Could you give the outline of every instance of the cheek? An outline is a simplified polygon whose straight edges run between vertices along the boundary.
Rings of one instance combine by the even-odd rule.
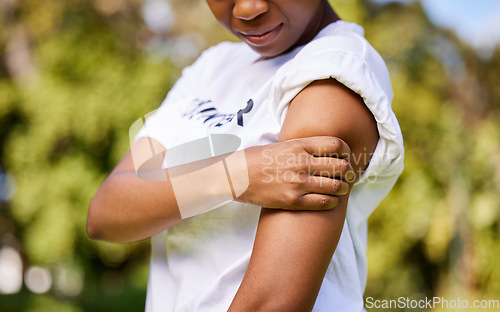
[[[230,23],[231,14],[232,10],[230,5],[226,4],[229,2],[225,1],[207,1],[207,3],[213,15],[223,26],[228,27]]]
[[[309,24],[316,14],[316,8],[309,5],[302,5],[301,6],[297,6],[294,10],[290,10],[287,12],[285,14],[290,25],[293,30],[296,31],[301,28],[305,28]]]

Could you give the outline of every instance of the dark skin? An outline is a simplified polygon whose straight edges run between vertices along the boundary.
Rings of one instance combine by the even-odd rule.
[[[346,194],[349,187],[343,180],[314,176],[314,172],[308,172],[305,183],[296,181],[304,181],[303,170],[309,170],[321,172],[344,173],[352,169],[345,160],[328,157],[314,158],[312,154],[324,156],[344,154],[350,148],[345,142],[330,136],[290,141],[245,149],[248,167],[232,168],[236,171],[241,170],[248,171],[250,184],[245,192],[235,200],[265,207],[289,210],[330,210],[339,203],[339,196]],[[167,178],[163,181],[145,181],[138,176],[131,151],[129,151],[102,184],[90,204],[87,225],[87,232],[91,238],[123,243],[136,241],[150,237],[183,221],[181,217],[168,172],[159,173]],[[243,1],[215,0],[208,2],[218,18],[223,14],[222,19],[229,19],[233,25],[241,26],[241,31],[260,31],[260,23],[266,22],[265,26],[282,25],[276,37],[277,41],[255,47],[266,56],[271,57],[290,49],[310,39],[313,34],[330,21],[334,21],[338,19],[331,9],[326,9],[324,1],[280,1],[280,7],[277,1]],[[271,183],[264,183],[269,177],[264,173],[265,153],[288,155],[306,156],[310,163],[316,163],[313,167],[280,167],[271,170],[276,176]],[[222,181],[214,180],[212,173],[206,176],[213,189],[202,188],[194,190],[199,201],[210,200],[215,195],[232,198],[232,194],[221,194],[218,189],[219,183],[226,186],[227,180],[225,176]],[[159,153],[166,150],[157,142],[141,139],[133,145],[132,150],[143,150],[147,155],[151,143]],[[284,173],[292,173],[296,177],[295,182],[277,182]],[[153,170],[162,171],[160,161]],[[271,9],[269,12],[262,11],[262,4]],[[233,11],[239,14],[237,19],[233,15]],[[308,15],[301,14],[306,11],[312,13]],[[267,13],[272,12],[272,19]],[[144,155],[145,160],[150,156]]]
[[[340,19],[327,2],[320,0],[302,1],[264,1],[244,0],[240,1],[224,0],[206,0],[209,6],[217,20],[235,36],[248,44],[253,49],[265,58],[273,57],[287,52],[312,40],[317,33],[327,25]],[[260,34],[269,30],[273,31],[277,27],[275,38],[271,42],[254,44],[245,34],[254,32]]]
[[[229,311],[310,311],[313,307],[323,279],[340,237],[345,219],[349,193],[340,197],[339,203],[334,209],[323,212],[262,210],[251,259],[243,281],[230,307]],[[319,0],[206,0],[212,11],[221,24],[265,58],[277,56],[308,42],[322,29],[339,18],[327,1]],[[375,120],[359,96],[332,78],[313,82],[299,93],[291,102],[280,136],[280,141],[319,135],[335,136],[346,142],[351,149],[351,159],[360,159],[358,163],[351,164],[358,177],[367,166],[378,140],[378,133]]]
[[[329,176],[344,175],[352,169],[346,160],[330,157],[316,157],[312,155],[327,156],[349,153],[349,146],[339,139],[331,137],[314,137],[248,148],[241,152],[245,154],[247,164],[237,160],[231,167],[237,177],[248,173],[250,182],[245,192],[235,200],[260,206],[291,210],[330,210],[339,203],[339,196],[347,193],[349,187],[346,182],[336,179],[314,176],[314,172],[329,172]],[[179,209],[173,189],[168,170],[160,168],[165,150],[157,141],[142,138],[135,143],[132,150],[146,153],[144,159],[148,159],[150,143],[161,157],[152,159],[157,161],[148,162],[149,167],[146,171],[136,173],[135,169],[137,165],[133,160],[132,151],[129,151],[102,184],[90,203],[87,224],[87,232],[91,238],[121,243],[132,242],[150,237],[183,221]],[[231,191],[226,194],[218,190],[227,186],[227,176],[218,177],[217,172],[212,172],[213,166],[205,166],[205,176],[198,176],[194,179],[188,179],[188,197],[196,201],[212,200],[214,196],[232,197]],[[280,166],[275,165],[270,171],[264,170],[267,156],[274,159],[279,155],[284,155],[290,159],[282,159],[286,165]],[[162,179],[146,180],[140,177],[144,172],[150,176],[163,177]],[[307,160],[302,166],[296,166],[292,161],[299,158]],[[284,181],[283,174],[293,174],[291,181]],[[198,163],[188,164],[188,172]],[[192,182],[197,182],[203,186],[197,188]],[[269,173],[273,173],[273,178],[269,179]],[[197,169],[196,173],[203,172]]]
[[[238,200],[276,209],[263,208],[260,218],[253,251],[244,279],[230,307],[230,311],[310,311],[314,305],[323,278],[339,240],[345,218],[350,184],[345,188],[338,183],[317,183],[313,178],[307,183],[262,184],[259,164],[264,160],[260,146],[246,150],[249,165],[250,187]],[[379,139],[375,120],[359,96],[332,78],[311,83],[292,100],[280,136],[281,142],[267,147],[277,153],[305,153],[311,156],[315,148],[324,151],[326,146],[334,154],[348,153],[361,162],[351,163],[353,171],[357,174],[365,169]],[[145,181],[137,178],[130,151],[105,181],[92,201],[89,211],[88,232],[94,238],[119,242],[128,242],[147,238],[181,221],[170,181],[157,182]],[[326,0],[206,0],[216,18],[227,28],[265,58],[275,57],[310,41],[322,28],[339,19]],[[329,163],[324,162],[323,169],[344,172],[349,169],[346,162],[338,159]],[[302,170],[302,168],[281,168],[285,171]],[[198,196],[205,196],[202,190],[198,190]]]
[[[263,209],[260,218],[253,251],[248,268],[240,288],[231,305],[230,311],[310,311],[313,307],[323,279],[340,237],[345,219],[349,193],[340,197],[339,204],[333,209],[326,211],[291,211]],[[361,173],[366,167],[378,140],[378,134],[375,120],[359,96],[333,79],[313,82],[296,96],[290,106],[280,136],[281,141],[318,135],[333,135],[342,139],[351,147],[351,158],[362,160],[351,164],[356,173]]]

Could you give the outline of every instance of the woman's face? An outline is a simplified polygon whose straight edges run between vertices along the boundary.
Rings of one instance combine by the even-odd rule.
[[[206,0],[217,20],[237,37],[246,43],[254,50],[265,57],[274,57],[300,45],[307,43],[327,24],[325,19],[329,17],[326,13],[332,10],[326,0]]]

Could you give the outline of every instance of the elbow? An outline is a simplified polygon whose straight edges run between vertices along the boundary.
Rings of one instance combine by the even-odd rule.
[[[113,205],[107,201],[105,196],[100,196],[98,192],[90,202],[88,212],[86,226],[86,230],[88,237],[94,240],[100,240],[113,243],[127,243],[135,241],[135,239],[128,237],[126,232],[124,229],[117,225],[117,220],[113,217],[114,215],[113,211],[115,211]]]
[[[87,221],[86,229],[88,237],[94,240],[102,240],[102,236],[100,232],[96,226],[88,220]]]
[[[294,296],[286,293],[278,292],[268,289],[266,294],[257,295],[259,293],[253,293],[253,299],[244,296],[236,297],[228,311],[229,312],[237,311],[260,312],[298,311],[312,311],[316,300],[317,292],[315,296]]]
[[[269,312],[292,311],[312,311],[314,305],[308,305],[301,302],[298,302],[291,300],[287,301],[273,301],[266,303],[268,304],[263,303],[263,304],[257,307],[247,310],[254,312]]]
[[[274,300],[271,304],[266,307],[259,310],[260,311],[277,311],[275,312],[282,311],[312,311],[315,301],[310,302],[302,300],[303,301],[299,301],[293,298],[289,298],[282,300]]]
[[[88,213],[86,227],[87,234],[91,239],[98,240],[103,240],[104,238],[103,231],[103,227],[98,220],[102,219],[98,217],[98,205],[96,197],[94,196],[90,203]]]

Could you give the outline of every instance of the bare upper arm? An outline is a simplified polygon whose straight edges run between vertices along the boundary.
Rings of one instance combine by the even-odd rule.
[[[280,134],[280,141],[303,137],[322,135],[328,135],[340,138],[348,144],[352,153],[350,161],[358,177],[367,166],[378,141],[378,133],[375,119],[360,96],[334,79],[315,81],[302,90],[292,101]]]
[[[242,284],[231,307],[237,311],[286,310],[306,311],[311,310],[314,304],[325,273],[341,235],[346,213],[348,194],[340,198],[339,205],[332,210],[319,212],[305,211],[291,211],[263,209],[259,223],[251,259]],[[280,141],[304,137],[324,135],[339,137],[351,147],[351,164],[358,177],[368,164],[378,140],[378,134],[375,120],[363,102],[362,98],[333,79],[314,81],[298,94],[291,102],[280,136]]]

